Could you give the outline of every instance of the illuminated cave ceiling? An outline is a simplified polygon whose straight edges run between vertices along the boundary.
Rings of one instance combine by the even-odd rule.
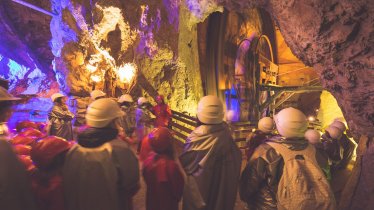
[[[104,31],[106,39],[100,41],[100,48],[109,50],[114,58],[125,62],[133,60],[133,49],[138,50],[137,54],[142,61],[139,66],[144,70],[147,80],[154,86],[165,93],[173,102],[172,106],[187,109],[201,97],[201,85],[196,71],[199,67],[197,54],[196,23],[201,21],[214,11],[222,11],[222,6],[238,11],[243,8],[262,7],[272,14],[287,44],[295,55],[305,64],[314,68],[320,76],[323,86],[335,96],[345,115],[351,129],[361,134],[374,135],[374,106],[371,104],[374,98],[373,85],[374,78],[373,63],[374,29],[373,10],[374,6],[369,0],[343,1],[334,0],[330,1],[316,0],[309,1],[223,0],[185,0],[129,1],[125,4],[118,0],[92,1],[104,7],[113,6],[121,8],[125,22],[129,27],[129,35],[136,30],[136,37],[129,42],[126,48],[121,36],[120,23],[114,30]],[[2,35],[0,41],[7,40],[7,46],[15,46],[11,52],[5,47],[0,48],[0,53],[31,66],[34,61],[45,73],[52,72],[51,62],[54,58],[52,52],[57,53],[61,48],[63,56],[54,63],[59,67],[56,72],[66,76],[60,82],[69,84],[66,88],[78,95],[87,96],[91,88],[85,75],[79,76],[84,70],[70,71],[71,67],[80,66],[92,51],[88,50],[90,40],[85,39],[84,25],[92,28],[99,23],[105,15],[100,8],[90,8],[89,0],[55,1],[51,6],[49,1],[28,0],[28,2],[60,14],[66,25],[61,25],[59,21],[54,22],[58,32],[52,27],[52,35],[49,29],[50,17],[12,3],[8,0],[2,0],[0,4],[1,14],[0,19],[2,23],[0,28]],[[62,46],[54,46],[51,53],[48,43],[52,38],[60,38]],[[139,6],[149,4],[145,19],[141,20],[141,15],[146,11]],[[175,102],[187,98],[191,103],[181,105]],[[63,3],[63,6],[56,7],[56,3]],[[71,31],[77,35],[75,41]],[[184,5],[178,10],[178,3]],[[74,42],[65,45],[69,39]],[[186,92],[183,87],[191,87]],[[76,61],[68,62],[69,58]],[[142,57],[145,54],[152,55]]]

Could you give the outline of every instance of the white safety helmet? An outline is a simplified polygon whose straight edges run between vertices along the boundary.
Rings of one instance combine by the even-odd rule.
[[[85,117],[86,119],[87,125],[92,126],[90,127],[102,128],[106,126],[116,118],[124,116],[125,113],[121,110],[117,103],[113,100],[108,98],[104,98],[96,100],[95,101],[91,103],[87,109],[87,112]]]
[[[275,124],[278,131],[281,135],[287,138],[291,138],[304,137],[308,125],[306,116],[299,110],[291,107],[290,108],[286,108],[282,110],[276,115],[274,117]]]
[[[200,122],[207,124],[217,124],[222,123],[224,115],[223,106],[222,102],[221,101],[218,97],[210,95],[209,95],[200,99],[197,110],[197,118],[198,118]]]
[[[333,139],[339,140],[341,137],[343,132],[338,128],[334,126],[330,126],[325,129],[325,131],[329,133],[330,137]]]
[[[272,118],[268,117],[263,117],[265,118],[260,119],[258,123],[258,129],[263,132],[266,133],[271,133],[273,131],[274,127],[274,122]]]
[[[337,128],[343,132],[347,131],[346,130],[346,126],[343,122],[336,120],[334,122],[329,125],[332,126],[333,126]]]
[[[60,93],[56,93],[52,95],[51,98],[52,102],[56,102],[55,101],[57,98],[66,97],[66,96]]]
[[[310,144],[314,144],[313,145],[321,142],[321,135],[319,131],[311,129],[308,129],[305,133],[305,138]]]
[[[128,102],[132,103],[133,101],[133,97],[132,99],[131,95],[127,94],[122,95],[119,99],[118,102],[119,103]]]
[[[20,100],[20,98],[13,97],[12,95],[8,93],[8,92],[5,88],[1,87],[0,88],[0,101],[13,101]]]
[[[147,98],[143,97],[140,97],[137,102],[139,106],[140,106],[144,104],[149,102]]]
[[[228,110],[226,114],[226,120],[229,122],[233,122],[235,115],[235,111],[233,110]]]
[[[98,97],[102,97],[106,96],[106,93],[102,92],[104,91],[99,90],[95,90],[91,92],[90,95],[92,100],[96,100]]]

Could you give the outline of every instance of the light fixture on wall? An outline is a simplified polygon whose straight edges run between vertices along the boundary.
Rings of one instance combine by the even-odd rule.
[[[87,70],[91,73],[93,73],[97,70],[97,66],[94,66],[90,64],[87,64],[86,66]]]
[[[117,72],[118,78],[120,82],[129,84],[134,78],[136,74],[137,68],[136,64],[134,63],[126,63],[124,64],[118,68]]]

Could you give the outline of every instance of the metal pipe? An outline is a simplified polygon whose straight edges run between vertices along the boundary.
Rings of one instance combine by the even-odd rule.
[[[40,12],[50,16],[53,17],[57,15],[58,14],[55,14],[51,12],[36,6],[27,2],[20,0],[11,0],[14,2],[22,5],[32,9]]]

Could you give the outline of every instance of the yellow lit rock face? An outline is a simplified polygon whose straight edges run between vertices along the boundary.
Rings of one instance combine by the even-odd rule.
[[[333,122],[335,118],[340,118],[344,119],[343,113],[338,105],[336,100],[332,94],[327,91],[323,91],[320,97],[321,98],[321,102],[317,118],[322,122],[322,128],[325,128]]]

